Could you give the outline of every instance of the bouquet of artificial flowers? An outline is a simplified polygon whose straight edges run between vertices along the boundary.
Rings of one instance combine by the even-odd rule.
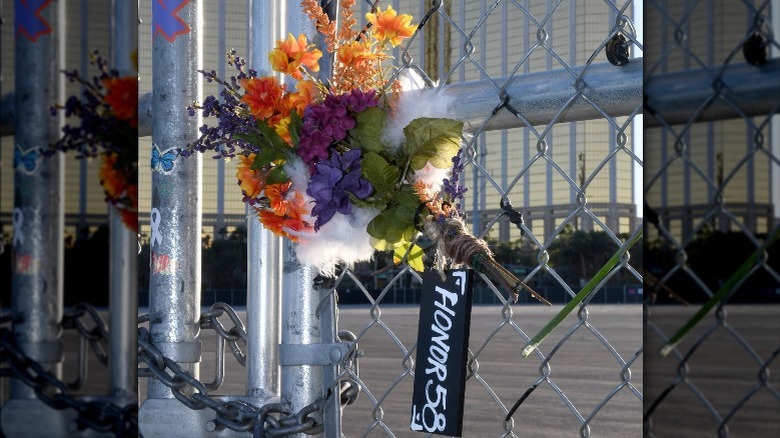
[[[516,299],[518,288],[525,285],[495,263],[485,243],[465,232],[460,202],[466,190],[459,184],[462,123],[447,117],[452,98],[433,89],[401,93],[403,86],[387,52],[417,31],[410,15],[399,15],[391,6],[366,14],[367,25],[359,29],[353,11],[354,1],[341,0],[340,25],[329,19],[316,0],[304,0],[301,4],[324,38],[324,45],[333,58],[331,81],[316,79],[322,52],[301,35],[280,40],[268,56],[272,69],[295,81],[282,83],[274,76],[261,77],[231,50],[227,63],[237,69],[237,75],[223,81],[214,71],[201,71],[208,82],[216,81],[222,85],[221,100],[212,95],[190,107],[191,114],[200,109],[204,117],[218,118],[217,126],[202,125],[200,138],[180,153],[185,156],[195,152],[216,151],[216,158],[236,158],[237,178],[245,201],[253,207],[264,227],[299,244],[295,251],[300,262],[316,267],[325,274],[332,274],[337,263],[349,264],[370,259],[375,250],[393,250],[396,262],[406,261],[413,269],[423,270],[423,249],[414,242],[421,231],[436,244],[436,269],[443,269],[447,259],[474,267],[481,272],[497,271],[497,277]]]
[[[90,54],[90,64],[99,69],[99,74],[90,80],[82,78],[77,71],[64,72],[70,81],[82,84],[83,90],[81,96],[70,96],[64,105],[56,104],[52,107],[52,115],[56,115],[58,110],[64,110],[66,117],[75,116],[81,121],[77,126],[65,125],[62,129],[64,135],[45,153],[50,155],[59,151],[65,152],[75,150],[79,159],[99,157],[103,160],[99,173],[100,183],[103,188],[106,201],[120,212],[123,223],[131,230],[137,232],[138,179],[137,164],[138,149],[137,124],[138,81],[137,76],[120,76],[118,71],[108,68],[106,60],[96,51]]]

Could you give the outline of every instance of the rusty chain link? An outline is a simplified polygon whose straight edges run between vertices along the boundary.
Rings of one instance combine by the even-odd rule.
[[[139,408],[136,403],[120,406],[105,400],[85,400],[71,394],[71,387],[48,371],[38,362],[27,356],[16,343],[13,332],[6,327],[0,327],[0,362],[8,365],[0,368],[0,376],[16,378],[34,390],[38,398],[49,407],[59,410],[71,408],[77,412],[78,416],[70,426],[72,432],[76,432],[87,428],[102,432],[113,432],[117,437],[136,436],[138,432],[137,413]]]

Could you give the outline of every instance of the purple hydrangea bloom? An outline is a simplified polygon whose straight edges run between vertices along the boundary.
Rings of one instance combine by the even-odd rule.
[[[355,89],[349,93],[339,96],[344,104],[352,111],[356,113],[361,112],[368,108],[378,106],[378,99],[375,90],[371,90],[364,92],[358,89]]]
[[[305,109],[301,128],[299,146],[297,152],[304,162],[309,163],[311,173],[316,172],[315,164],[328,159],[330,146],[345,139],[349,130],[353,129],[356,123],[353,114],[378,105],[378,99],[374,90],[366,92],[359,90],[354,90],[349,93],[341,95],[328,95],[321,103],[310,105]]]
[[[366,199],[374,190],[370,183],[361,176],[361,154],[359,149],[353,149],[341,154],[334,151],[330,158],[316,164],[316,173],[311,177],[306,193],[315,200],[315,205],[312,210],[312,215],[317,217],[314,227],[315,231],[332,219],[336,212],[348,215],[351,211],[352,207],[349,196],[350,193],[360,199]]]

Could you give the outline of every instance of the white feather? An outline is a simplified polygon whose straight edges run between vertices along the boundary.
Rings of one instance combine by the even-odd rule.
[[[373,255],[374,249],[370,243],[370,237],[366,230],[367,225],[380,212],[375,209],[353,207],[352,212],[349,216],[338,213],[315,233],[297,233],[291,230],[285,230],[289,233],[304,236],[304,241],[299,244],[296,249],[297,258],[300,263],[313,266],[324,275],[334,276],[335,272],[335,264],[342,263],[349,267],[360,261],[369,261]]]

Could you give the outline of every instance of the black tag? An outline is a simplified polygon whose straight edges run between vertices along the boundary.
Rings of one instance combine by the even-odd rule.
[[[412,407],[410,428],[414,431],[450,436],[461,436],[463,420],[466,366],[471,317],[473,271],[466,269],[445,271],[447,280],[443,281],[437,271],[428,271],[424,273],[420,312]]]

